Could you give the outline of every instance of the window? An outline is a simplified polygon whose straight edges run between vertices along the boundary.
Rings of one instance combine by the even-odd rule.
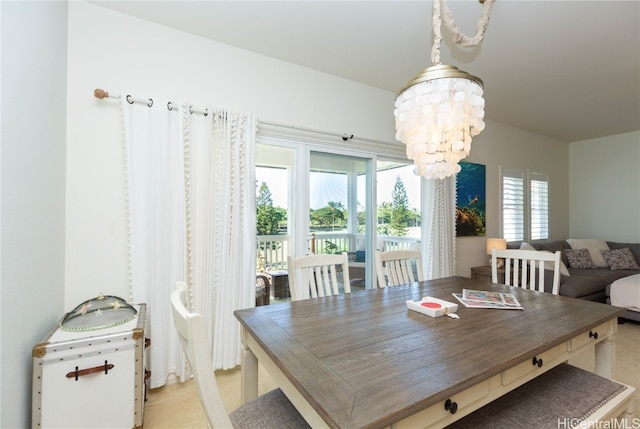
[[[533,172],[501,167],[500,171],[501,185],[501,223],[502,235],[508,242],[519,241],[530,241],[543,240],[549,238],[549,181],[547,175]]]
[[[530,238],[532,241],[539,240],[544,240],[549,238],[549,221],[548,216],[549,212],[548,207],[549,203],[548,180],[548,176],[536,173],[529,173],[530,205]]]
[[[524,177],[522,172],[515,170],[501,169],[501,192],[502,196],[501,200],[502,224],[502,237],[509,242],[514,241],[523,241],[525,224],[524,217]]]
[[[384,250],[392,250],[408,248],[418,245],[421,237],[421,226],[422,222],[421,207],[421,177],[414,174],[415,166],[396,160],[378,158],[377,166],[377,231],[379,238],[383,237],[385,241]]]

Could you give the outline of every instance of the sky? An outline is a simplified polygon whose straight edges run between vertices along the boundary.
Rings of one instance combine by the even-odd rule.
[[[403,168],[378,173],[378,205],[382,202],[391,202],[391,197],[397,176],[400,175],[406,189],[410,208],[415,208],[419,210],[420,186],[420,178],[413,173],[414,167],[410,165]],[[312,190],[310,205],[313,210],[326,206],[329,201],[341,202],[347,208],[347,196],[346,179],[342,176],[334,174],[311,174],[311,181]],[[287,174],[285,169],[261,168],[256,168],[256,179],[258,184],[265,181],[271,192],[274,206],[287,207]],[[359,192],[358,198],[359,202],[364,201],[364,179],[358,184]]]

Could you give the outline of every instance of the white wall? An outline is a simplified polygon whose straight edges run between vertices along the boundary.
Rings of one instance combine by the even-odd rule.
[[[569,152],[570,164],[570,235],[574,238],[597,238],[621,242],[640,242],[640,131],[571,143]]]
[[[0,428],[30,428],[32,348],[43,339],[63,313],[64,279],[65,156],[66,152],[66,56],[67,2],[27,2],[1,1],[2,74],[1,147],[1,251],[2,269],[0,279],[1,357],[1,399]]]
[[[165,96],[178,100],[188,100],[197,105],[229,106],[256,113],[261,120],[355,135],[394,143],[393,103],[394,94],[194,36],[124,15],[87,3],[71,2],[69,6],[69,108],[68,112],[67,255],[65,306],[68,310],[82,301],[103,292],[128,297],[126,266],[127,262],[123,196],[121,135],[119,109],[115,100],[96,100],[91,94],[98,87],[112,92],[145,96]],[[486,130],[474,140],[470,161],[487,164],[487,204],[488,236],[498,235],[497,191],[499,163],[515,167],[539,169],[550,174],[554,193],[552,217],[553,234],[561,238],[568,234],[567,175],[567,144],[499,124],[489,123]],[[461,238],[458,242],[458,274],[469,275],[469,267],[486,263],[485,238]]]

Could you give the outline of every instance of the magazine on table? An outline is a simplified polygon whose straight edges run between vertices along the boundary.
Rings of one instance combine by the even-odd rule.
[[[463,289],[463,293],[453,293],[454,297],[466,307],[473,308],[515,309],[524,309],[513,294],[480,290],[473,290]]]

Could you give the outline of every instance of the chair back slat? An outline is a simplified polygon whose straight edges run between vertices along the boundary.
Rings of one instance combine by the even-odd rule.
[[[378,284],[380,288],[397,285],[411,283],[424,280],[424,276],[422,266],[421,254],[420,250],[394,250],[384,252],[376,251],[376,268],[378,280]],[[416,272],[414,275],[414,263]]]
[[[499,261],[503,259],[505,273],[504,280],[504,284],[511,286],[545,292],[545,269],[549,269],[553,271],[552,293],[558,296],[560,281],[560,268],[561,252],[558,251],[554,253],[541,251],[513,249],[500,250],[492,249],[492,283],[499,283],[498,278],[498,269]]]
[[[340,284],[344,293],[351,293],[348,264],[348,254],[345,251],[341,254],[331,254],[311,255],[303,256],[298,258],[288,257],[289,284],[292,300],[295,301],[305,299],[336,295],[341,294]]]
[[[415,281],[412,267],[409,260],[391,260],[386,262],[386,267],[388,279],[388,283],[394,285],[400,284],[411,283]]]

